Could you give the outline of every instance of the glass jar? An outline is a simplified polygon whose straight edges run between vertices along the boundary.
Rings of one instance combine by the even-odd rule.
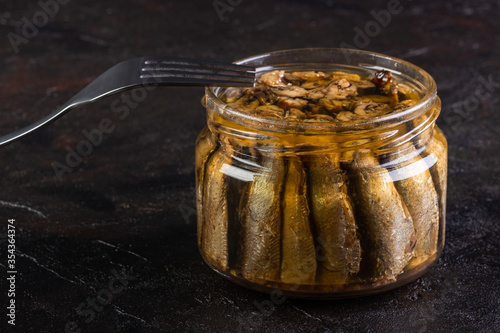
[[[208,265],[230,280],[252,289],[268,292],[278,289],[288,296],[303,298],[344,298],[386,291],[416,279],[438,258],[444,246],[447,161],[447,143],[442,131],[434,124],[441,110],[434,80],[425,71],[403,60],[367,51],[339,49],[297,49],[259,55],[236,62],[257,67],[258,75],[275,70],[295,71],[300,70],[342,71],[365,74],[384,69],[390,71],[397,80],[413,88],[420,98],[416,104],[403,110],[355,122],[341,123],[309,122],[267,118],[242,112],[229,106],[219,98],[225,89],[218,87],[207,88],[203,103],[207,110],[207,125],[198,137],[196,145],[196,177],[199,250]]]

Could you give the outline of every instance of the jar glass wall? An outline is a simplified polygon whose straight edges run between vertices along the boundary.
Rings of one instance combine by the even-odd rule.
[[[407,62],[379,54],[356,50],[332,49],[298,49],[271,53],[242,60],[237,63],[255,66],[260,75],[274,70],[297,71],[317,70],[367,74],[384,68],[419,95],[419,102],[403,110],[354,122],[332,123],[267,118],[243,112],[226,104],[220,97],[224,94],[224,88],[207,88],[203,103],[207,109],[207,125],[196,141],[196,178],[198,221],[198,245],[203,258],[213,269],[235,282],[250,288],[262,291],[282,290],[288,296],[310,298],[335,298],[356,296],[388,290],[417,278],[437,259],[444,245],[447,161],[447,144],[443,134],[434,124],[441,108],[434,81],[426,72]]]

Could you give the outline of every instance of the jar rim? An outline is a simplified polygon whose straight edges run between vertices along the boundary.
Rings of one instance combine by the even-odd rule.
[[[355,49],[333,48],[298,48],[264,53],[241,59],[234,62],[236,64],[255,66],[257,74],[271,71],[279,67],[285,69],[294,65],[307,65],[312,68],[316,65],[330,66],[337,65],[376,70],[384,69],[400,76],[404,73],[398,69],[402,67],[418,73],[419,80],[414,81],[425,89],[421,99],[415,104],[400,111],[360,120],[342,123],[292,121],[285,119],[279,119],[250,114],[228,105],[218,97],[218,92],[221,87],[206,87],[204,103],[220,116],[245,126],[254,127],[248,124],[259,124],[258,129],[273,129],[278,132],[296,131],[298,123],[302,132],[317,133],[355,131],[375,128],[379,129],[389,127],[395,124],[411,120],[423,113],[434,105],[437,95],[437,86],[431,75],[421,68],[407,61],[394,57],[375,52]],[[296,57],[313,55],[319,58],[333,56],[339,57],[341,53],[347,61],[343,63],[322,61],[320,62],[298,61]],[[266,64],[266,60],[272,58],[285,59],[289,58],[288,62],[273,64]],[[364,62],[352,64],[349,59],[354,56],[363,58]],[[382,64],[388,64],[393,66],[379,66]],[[407,78],[416,79],[407,75]]]

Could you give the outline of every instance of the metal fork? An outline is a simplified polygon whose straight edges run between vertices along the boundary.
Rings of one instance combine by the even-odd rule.
[[[100,98],[139,86],[165,85],[172,86],[253,86],[255,81],[255,68],[241,65],[174,57],[141,57],[127,60],[112,67],[98,77],[58,109],[45,117],[30,125],[0,137],[0,146],[13,142],[27,135],[52,122],[70,110],[95,101]]]

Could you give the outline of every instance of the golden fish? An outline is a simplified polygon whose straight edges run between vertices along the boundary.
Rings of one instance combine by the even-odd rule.
[[[202,207],[203,211],[201,249],[205,257],[217,268],[223,270],[227,269],[228,257],[228,238],[227,240],[228,226],[227,191],[227,176],[221,171],[225,164],[230,164],[230,159],[222,146],[221,148],[214,152],[207,162],[204,183],[203,203]]]
[[[370,278],[376,282],[393,281],[399,275],[412,257],[415,243],[415,234],[412,219],[405,204],[397,191],[387,170],[381,167],[375,156],[368,150],[362,150],[353,152],[353,162],[345,165],[352,173],[349,179],[349,188],[352,194],[355,216],[361,240],[361,246],[364,252],[359,274],[364,278]]]
[[[398,168],[389,170],[395,186],[402,198],[412,218],[415,230],[416,238],[416,244],[413,258],[411,262],[411,266],[415,266],[425,261],[437,252],[437,248],[439,225],[439,207],[438,198],[430,172],[426,163],[419,155],[413,144],[410,142],[398,148],[394,154],[387,158],[391,162]]]
[[[195,164],[196,168],[195,172],[196,180],[196,188],[197,210],[197,236],[198,246],[201,246],[202,231],[203,201],[203,192],[206,163],[209,158],[215,150],[217,146],[211,135],[211,133],[206,126],[198,136],[196,142],[196,147]]]
[[[262,156],[262,167],[248,186],[242,198],[240,208],[242,228],[241,255],[240,265],[243,277],[253,281],[258,280],[277,281],[279,277],[280,263],[280,252],[281,218],[280,199],[284,176],[284,160],[280,156],[274,155]]]
[[[256,164],[252,160],[253,154],[255,154],[253,142],[249,142],[233,137],[225,139],[226,144],[225,146],[231,158],[232,163],[226,165],[222,171],[227,177],[227,192],[228,228],[227,232],[228,244],[228,259],[229,273],[239,275],[241,268],[240,257],[242,239],[244,239],[244,227],[240,212],[242,205],[246,205],[246,196],[249,186],[255,175]]]
[[[324,154],[320,155],[311,155],[307,162],[307,185],[312,217],[311,221],[315,232],[315,240],[319,244],[317,248],[318,272],[318,279],[321,284],[343,284],[353,274],[358,273],[361,257],[361,249],[352,209],[345,182],[345,173],[340,169],[339,156],[335,154]]]
[[[439,202],[440,209],[439,209],[441,224],[440,237],[440,241],[443,242],[445,237],[446,200],[447,186],[447,141],[442,131],[435,125],[433,132],[433,136],[429,142],[427,147],[424,151],[422,156],[430,168],[430,172],[432,176],[437,194],[440,199]]]
[[[310,284],[314,283],[317,266],[315,252],[315,247],[309,220],[309,211],[307,199],[306,175],[302,167],[302,163],[298,157],[293,156],[289,157],[282,201],[283,219],[281,243],[282,256],[281,261],[281,273],[280,277],[282,282],[293,284]]]

